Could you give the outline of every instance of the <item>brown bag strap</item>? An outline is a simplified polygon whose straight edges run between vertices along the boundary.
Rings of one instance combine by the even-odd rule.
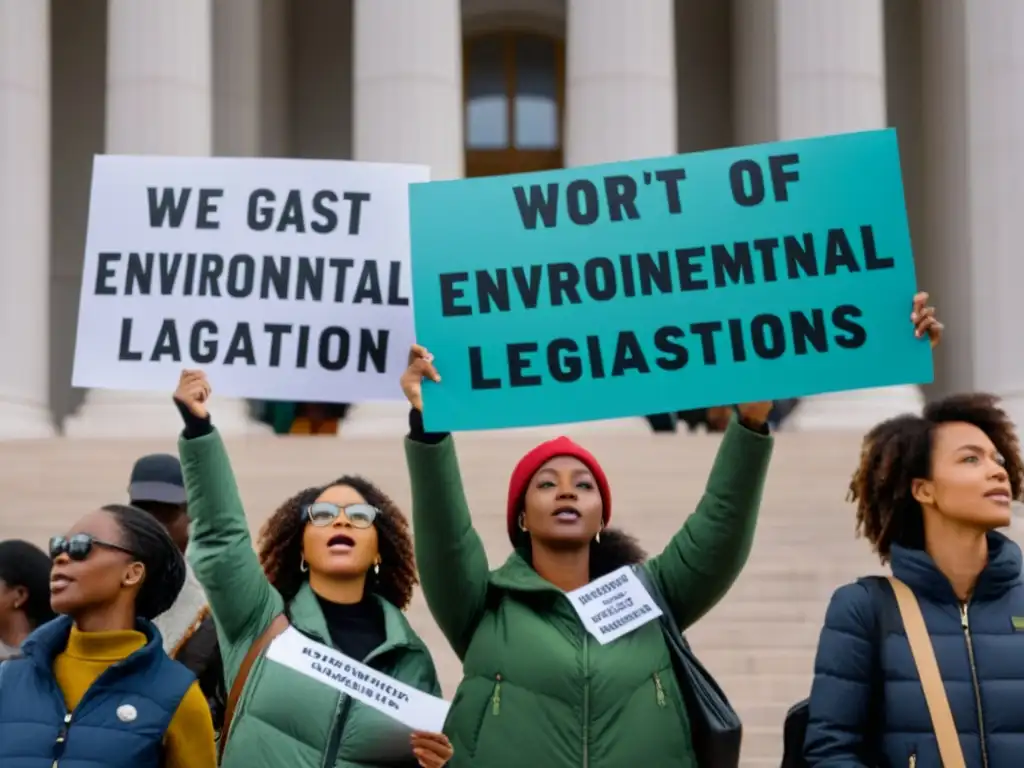
[[[254,662],[260,656],[270,643],[290,627],[288,619],[283,613],[274,618],[268,627],[252,644],[242,661],[228,696],[225,707],[223,723],[220,732],[219,752],[222,758],[228,738],[235,710]]]
[[[928,631],[918,601],[909,587],[901,581],[893,577],[889,577],[899,608],[928,708],[936,738],[943,768],[965,768],[965,760],[954,720]]]

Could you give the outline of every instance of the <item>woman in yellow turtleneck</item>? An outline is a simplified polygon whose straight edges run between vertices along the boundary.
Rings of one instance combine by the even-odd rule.
[[[149,515],[130,507],[110,505],[83,517],[68,535],[52,539],[51,604],[63,616],[40,627],[22,645],[22,657],[0,664],[0,766],[17,759],[19,765],[64,768],[101,764],[109,768],[216,768],[214,734],[209,708],[191,672],[165,654],[159,633],[150,621],[172,605],[184,582],[184,561],[163,527]]]

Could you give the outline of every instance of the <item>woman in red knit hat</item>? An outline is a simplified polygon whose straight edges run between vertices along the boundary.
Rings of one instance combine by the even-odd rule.
[[[608,528],[613,501],[607,477],[594,455],[564,436],[541,444],[524,456],[512,472],[507,501],[508,535],[515,551],[500,568],[491,572],[481,540],[471,523],[452,436],[423,431],[421,380],[441,381],[428,350],[414,345],[401,384],[410,404],[410,433],[405,443],[412,488],[416,554],[424,594],[434,617],[463,664],[463,675],[444,730],[455,748],[450,765],[495,768],[625,768],[654,767],[697,768],[684,699],[659,622],[651,621],[605,645],[590,636],[565,595],[623,566],[641,564],[681,629],[693,624],[723,597],[745,564],[750,550],[772,443],[766,424],[772,402],[742,405],[724,434],[702,501],[661,553],[649,559],[631,536]],[[940,328],[924,293],[914,298],[912,317],[917,335],[930,335]]]

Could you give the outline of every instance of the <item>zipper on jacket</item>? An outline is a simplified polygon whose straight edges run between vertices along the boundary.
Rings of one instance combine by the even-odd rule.
[[[972,681],[976,704],[983,768],[988,768],[989,764],[980,690],[979,678],[977,672],[972,639],[969,625],[968,608],[968,602],[963,602],[960,607],[961,621],[968,653]]]
[[[65,714],[62,726],[57,736],[54,746],[54,759],[52,764],[52,768],[58,768],[59,762],[63,755],[70,725],[72,718],[72,713],[69,712]]]
[[[666,705],[666,697],[659,675],[656,671],[653,676],[656,692],[656,700],[659,707],[664,708]]]
[[[344,728],[345,721],[351,704],[351,697],[343,693],[336,707],[334,723],[328,737],[328,742],[324,754],[324,758],[321,764],[321,768],[334,768],[336,763]]]
[[[501,699],[501,683],[502,679],[500,674],[496,675],[495,683],[491,699],[492,707],[492,715],[497,717],[500,713]]]
[[[589,735],[590,701],[589,658],[589,633],[584,629],[583,632],[583,662],[584,682],[582,744],[582,768],[589,768]]]

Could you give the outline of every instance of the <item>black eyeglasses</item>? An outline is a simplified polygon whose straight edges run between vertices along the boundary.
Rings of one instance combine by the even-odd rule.
[[[341,506],[328,502],[317,502],[305,507],[304,514],[307,521],[316,527],[325,527],[334,523],[342,513],[354,528],[364,529],[371,527],[379,513],[379,509],[367,504],[354,504]]]
[[[118,551],[137,557],[133,551],[123,546],[98,539],[90,534],[82,533],[68,537],[62,536],[53,536],[49,542],[49,555],[52,560],[56,560],[60,555],[65,554],[73,561],[84,561],[95,546]]]

